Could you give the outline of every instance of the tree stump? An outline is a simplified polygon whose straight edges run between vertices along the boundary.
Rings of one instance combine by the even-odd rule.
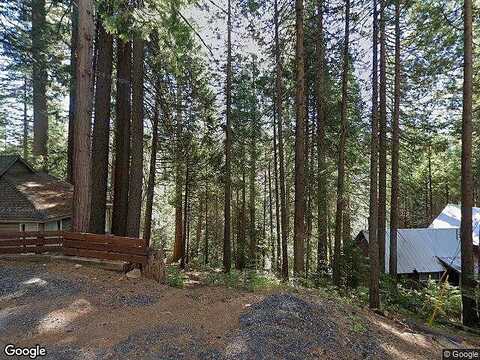
[[[166,275],[165,268],[164,255],[163,250],[159,249],[158,250],[150,248],[148,251],[147,262],[143,269],[143,274],[146,278],[154,280],[157,282],[162,284],[166,282]]]

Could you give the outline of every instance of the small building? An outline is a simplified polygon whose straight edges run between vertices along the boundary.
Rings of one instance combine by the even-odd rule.
[[[461,206],[452,204],[448,204],[436,218],[432,222],[429,227],[430,228],[434,229],[455,228],[459,229],[461,224]],[[478,246],[479,242],[480,226],[480,208],[476,207],[472,207],[472,236],[474,245]]]
[[[428,228],[406,229],[399,229],[397,237],[397,274],[415,278],[419,280],[427,280],[428,278],[439,279],[445,271],[450,271],[452,282],[457,283],[461,267],[460,256],[460,232],[458,228],[450,227],[452,228]],[[365,255],[368,255],[368,231],[361,231],[356,238],[357,243]],[[390,233],[386,230],[385,272],[389,273]],[[478,273],[478,240],[474,245],[476,266]]]
[[[17,155],[0,155],[0,231],[46,231],[69,230],[71,226],[73,191],[73,186],[46,173],[37,171],[26,161]]]

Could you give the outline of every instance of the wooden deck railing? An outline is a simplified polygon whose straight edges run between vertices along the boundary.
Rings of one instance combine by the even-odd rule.
[[[77,256],[111,260],[120,260],[140,264],[145,264],[147,259],[147,246],[146,241],[142,239],[116,236],[110,235],[105,235],[82,233],[76,233],[66,232],[64,235],[63,250],[65,255]]]
[[[61,231],[49,231],[43,232],[34,231],[30,232],[0,232],[0,254],[40,253],[62,251],[63,235]]]
[[[143,265],[147,262],[148,247],[146,241],[142,239],[117,236],[57,231],[49,232],[0,232],[0,254],[44,253],[47,252],[61,252],[65,255],[111,260],[120,260]]]

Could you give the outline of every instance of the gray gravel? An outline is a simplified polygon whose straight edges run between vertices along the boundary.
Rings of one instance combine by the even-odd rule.
[[[174,324],[146,328],[131,334],[126,338],[108,349],[92,348],[79,348],[74,344],[49,346],[47,359],[61,360],[76,359],[255,359],[316,359],[326,348],[332,354],[332,349],[345,347],[345,342],[332,315],[332,310],[328,303],[311,303],[291,294],[276,294],[267,297],[262,301],[249,307],[240,317],[240,327],[232,333],[225,335],[226,347],[219,349],[209,344],[208,335],[201,329]],[[111,287],[107,284],[62,276],[61,272],[49,272],[40,264],[0,268],[0,343],[19,335],[27,336],[33,332],[47,311],[54,310],[69,303],[79,293],[104,306],[123,306],[134,307],[149,306],[161,301],[161,296],[154,291],[150,294],[140,294]],[[369,335],[368,325],[365,334],[348,334],[348,345],[357,359],[387,358],[375,338]],[[43,308],[39,308],[35,305],[38,301],[43,303]]]
[[[206,339],[195,329],[188,327],[173,324],[166,326],[160,326],[149,329],[145,329],[129,336],[129,337],[115,346],[107,358],[116,359],[194,359],[219,359],[223,358],[218,350],[211,347],[206,344]]]
[[[268,297],[261,302],[254,305],[240,317],[240,330],[231,340],[226,353],[228,359],[317,359],[323,348],[327,350],[330,355],[335,353],[335,349],[339,349],[343,346],[341,337],[345,335],[340,333],[331,316],[332,309],[323,304],[313,304],[291,294],[276,294]],[[376,340],[372,337],[356,334],[349,341],[354,354],[358,355],[357,359],[387,358]]]

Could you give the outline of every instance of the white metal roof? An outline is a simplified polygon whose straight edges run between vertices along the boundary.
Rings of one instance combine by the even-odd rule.
[[[444,228],[460,228],[461,218],[461,207],[458,205],[448,204],[442,211],[433,221],[429,227],[430,228],[435,228],[439,229]],[[472,236],[474,245],[479,245],[480,220],[480,208],[476,207],[472,207],[472,225],[473,231]]]
[[[397,239],[397,270],[398,274],[412,273],[416,271],[420,273],[443,272],[445,268],[438,258],[456,258],[460,253],[459,229],[453,228],[440,229],[426,228],[420,228],[418,229],[399,229]],[[389,230],[386,230],[386,239],[385,272],[389,273],[389,261],[390,237]],[[363,233],[368,242],[368,232],[364,230]]]

